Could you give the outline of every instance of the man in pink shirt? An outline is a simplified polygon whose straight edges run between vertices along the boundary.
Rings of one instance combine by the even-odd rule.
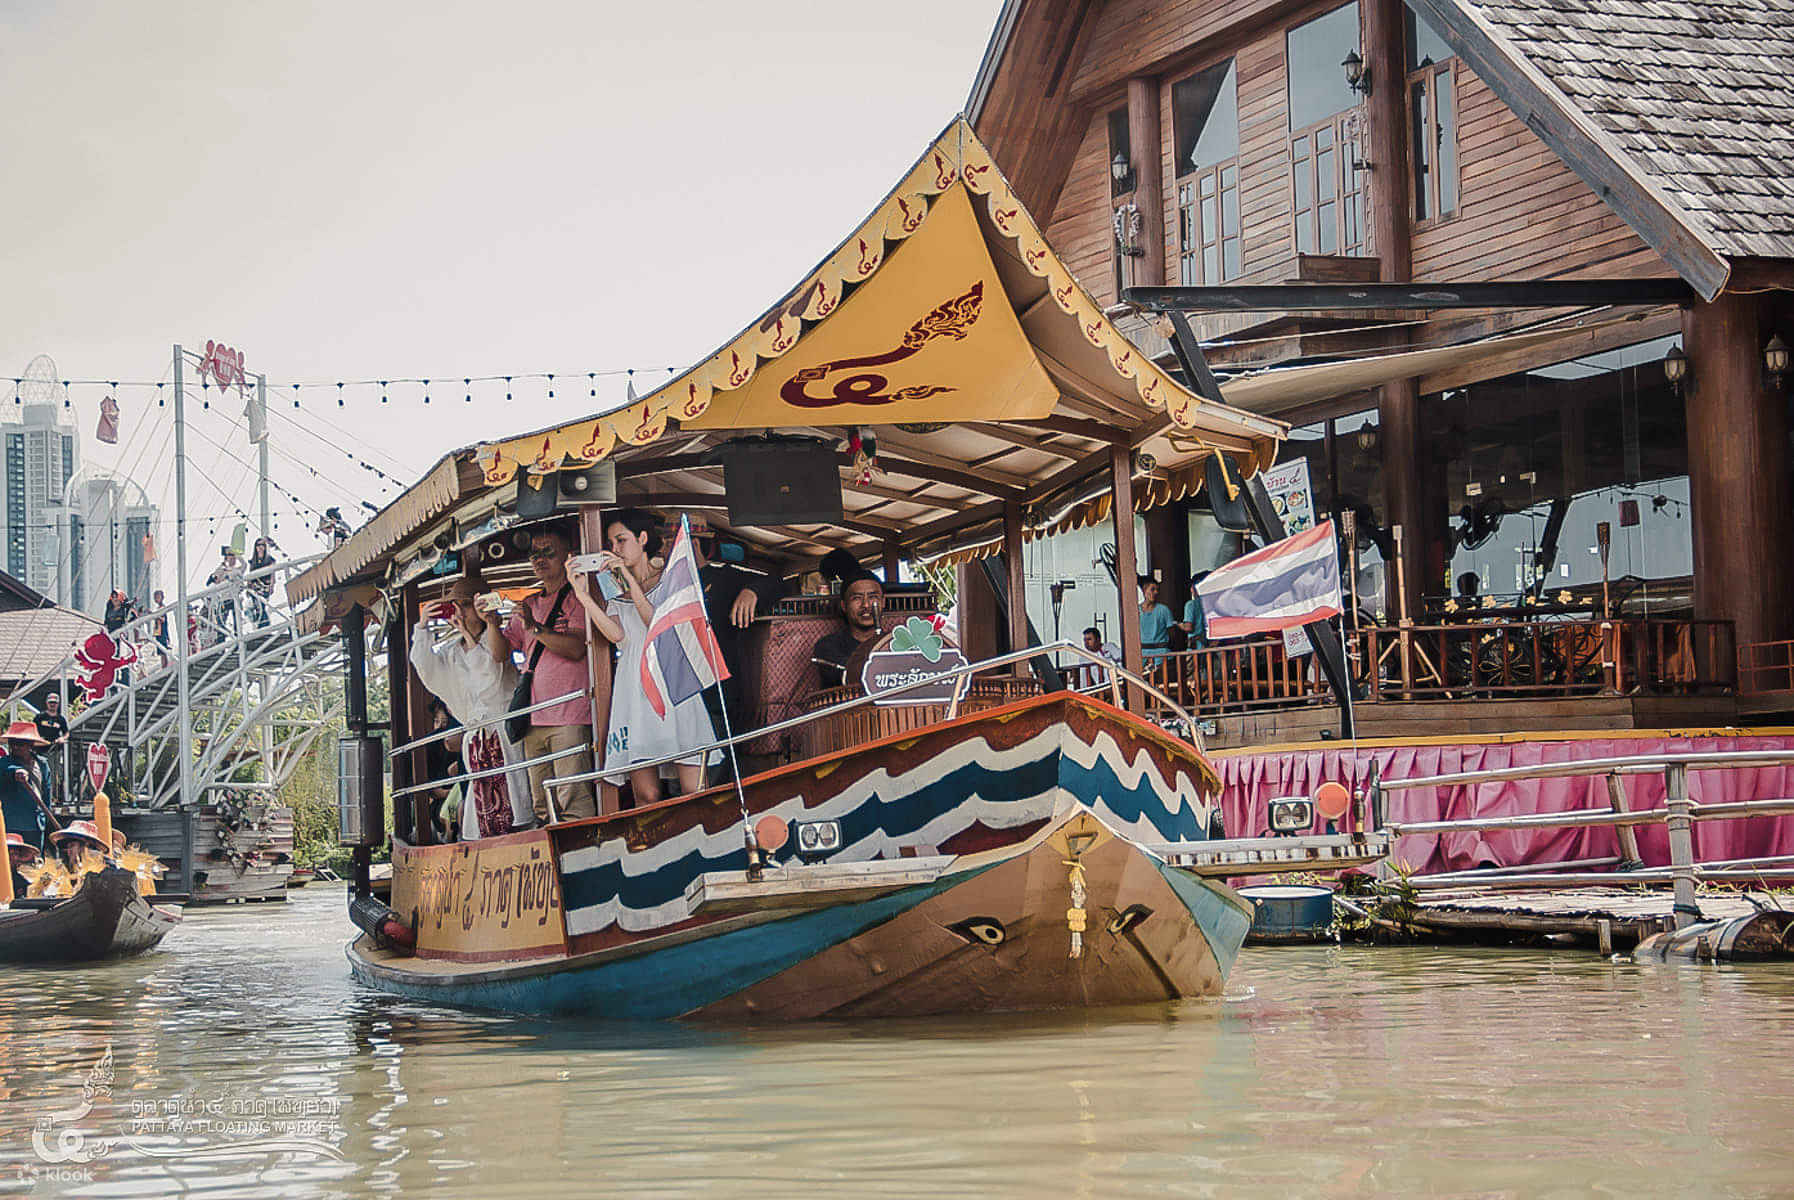
[[[527,767],[533,808],[538,822],[547,822],[548,778],[592,772],[592,714],[588,694],[587,647],[582,610],[568,584],[566,566],[571,547],[565,532],[555,528],[533,533],[529,560],[543,591],[526,599],[503,631],[508,642],[529,660],[540,643],[531,689],[531,705],[576,691],[575,698],[532,712],[530,729],[521,744],[527,759],[576,748],[581,752]],[[595,794],[591,781],[554,788],[555,812],[562,819],[596,815]]]

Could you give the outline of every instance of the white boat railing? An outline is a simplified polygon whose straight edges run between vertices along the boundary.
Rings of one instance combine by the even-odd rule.
[[[1198,720],[1152,683],[1075,642],[1062,641],[1014,651],[925,676],[874,695],[864,695],[731,737],[717,738],[706,744],[630,765],[630,771],[649,769],[744,744],[768,735],[788,731],[819,720],[888,701],[889,697],[936,686],[948,679],[957,681],[950,704],[947,719],[956,717],[971,677],[977,673],[1023,662],[1064,650],[1110,671],[1110,685],[1117,707],[1122,707],[1119,693],[1124,684],[1139,688],[1164,704],[1185,727],[1185,739],[1201,752],[1203,748]],[[601,780],[612,773],[599,769],[579,774],[546,779],[549,789]]]

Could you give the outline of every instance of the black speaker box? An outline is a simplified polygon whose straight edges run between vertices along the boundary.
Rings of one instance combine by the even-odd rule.
[[[836,452],[830,443],[806,440],[736,441],[719,448],[716,453],[723,466],[729,525],[738,526],[825,524],[839,523],[843,514],[841,485]]]

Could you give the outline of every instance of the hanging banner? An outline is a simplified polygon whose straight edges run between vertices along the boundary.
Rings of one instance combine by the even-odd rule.
[[[96,433],[97,441],[109,444],[117,444],[119,440],[119,406],[114,398],[108,395],[101,400],[99,417]]]
[[[109,749],[104,743],[94,743],[88,747],[86,762],[87,779],[96,794],[103,790],[109,776],[111,764],[111,754]]]
[[[244,413],[247,422],[250,442],[255,445],[264,442],[268,437],[266,404],[258,393],[252,392],[246,398]]]
[[[1286,535],[1293,536],[1313,528],[1315,524],[1315,513],[1308,461],[1305,457],[1278,464],[1266,469],[1261,476],[1273,508],[1283,521]]]

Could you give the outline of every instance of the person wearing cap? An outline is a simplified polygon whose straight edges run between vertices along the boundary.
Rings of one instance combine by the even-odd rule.
[[[28,847],[42,852],[48,816],[46,806],[48,779],[47,765],[36,753],[46,744],[32,722],[17,721],[5,731],[6,754],[0,756],[0,800],[7,830],[20,835]]]
[[[43,706],[33,719],[39,734],[48,746],[42,757],[46,760],[46,768],[53,785],[60,776],[62,755],[66,754],[65,741],[69,731],[67,719],[62,715],[60,693],[52,691],[45,698]],[[51,799],[51,795],[46,792],[46,799]]]

